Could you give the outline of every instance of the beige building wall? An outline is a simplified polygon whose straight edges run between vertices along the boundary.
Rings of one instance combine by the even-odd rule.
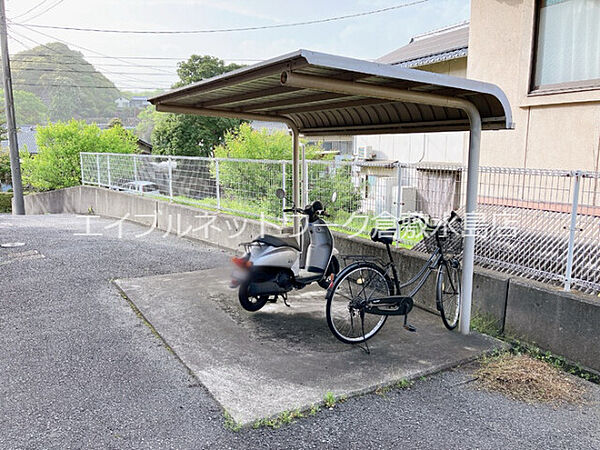
[[[472,0],[467,74],[468,78],[495,83],[503,89],[511,104],[516,129],[507,131],[488,131],[483,133],[482,142],[481,165],[491,166],[599,170],[600,134],[600,89],[548,94],[533,94],[529,92],[529,82],[532,66],[535,13],[535,0]]]
[[[420,133],[385,135],[377,135],[355,136],[355,149],[366,148],[371,148],[377,159],[388,160],[396,160],[408,163],[425,162],[448,162],[455,163],[466,162],[466,152],[467,134],[462,132],[455,132],[451,133]],[[418,67],[416,69],[465,78],[467,71],[467,57]]]

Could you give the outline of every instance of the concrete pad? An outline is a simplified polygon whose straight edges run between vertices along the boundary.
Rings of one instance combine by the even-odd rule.
[[[380,386],[389,385],[403,379],[412,379],[464,363],[499,346],[499,341],[477,334],[466,336],[445,329],[439,317],[416,308],[410,316],[410,322],[417,327],[417,333],[409,333],[402,328],[402,318],[390,317],[381,332],[370,341],[371,355],[367,354],[357,347],[341,343],[331,334],[326,324],[324,291],[317,287],[291,293],[288,308],[282,302],[268,304],[257,313],[246,312],[238,305],[237,292],[228,288],[228,268],[119,280],[115,282],[173,350],[237,422],[247,424],[261,418],[274,416],[285,410],[304,409],[322,401],[325,392],[349,396],[371,391]]]

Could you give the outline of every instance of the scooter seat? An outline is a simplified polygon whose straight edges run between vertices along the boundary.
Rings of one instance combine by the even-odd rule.
[[[298,243],[295,238],[285,236],[279,237],[271,235],[263,235],[253,240],[253,242],[257,242],[261,243],[275,247],[284,247],[288,246],[300,251],[300,247]]]

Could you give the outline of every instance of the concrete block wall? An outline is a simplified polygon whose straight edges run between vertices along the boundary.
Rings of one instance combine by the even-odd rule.
[[[577,293],[567,293],[553,287],[485,269],[476,268],[474,278],[473,305],[474,313],[492,317],[496,320],[498,329],[579,363],[596,371],[600,370],[600,298]],[[262,233],[279,234],[282,228],[269,224],[262,224],[257,221],[176,204],[167,201],[90,186],[80,186],[60,190],[29,195],[25,197],[26,214],[67,213],[86,214],[90,213],[108,217],[123,218],[175,234],[200,240],[234,251],[239,250],[239,243],[250,241]],[[384,245],[334,232],[337,248],[341,255],[366,255],[388,260]],[[402,249],[393,249],[393,255],[403,280],[415,274],[427,259],[427,255]],[[435,274],[433,274],[415,298],[415,304],[435,314]]]

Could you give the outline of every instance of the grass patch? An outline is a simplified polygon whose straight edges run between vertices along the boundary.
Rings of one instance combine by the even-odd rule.
[[[600,384],[600,375],[591,372],[577,364],[572,363],[568,361],[563,357],[555,355],[548,351],[545,351],[534,345],[526,343],[514,339],[510,342],[512,343],[511,353],[518,355],[526,355],[541,361],[550,365],[557,369],[596,384]]]
[[[326,408],[332,408],[335,406],[336,400],[335,395],[330,391],[328,391],[324,396],[323,403]]]
[[[12,192],[1,192],[0,195],[0,213],[11,213],[12,211],[12,199],[13,195]]]
[[[195,199],[183,196],[175,196],[172,201],[176,203],[243,218],[261,220],[261,210],[264,214],[263,221],[282,226],[282,217],[273,217],[260,202],[243,201],[224,197],[220,198],[220,209],[215,198]],[[354,217],[349,213],[339,210],[335,210],[335,204],[330,211],[332,217],[326,220],[332,225],[330,229],[349,235],[366,239],[370,239],[369,233],[372,228],[386,228],[395,227],[395,222],[389,220],[362,214],[358,214]],[[399,230],[398,243],[399,247],[409,249],[413,247],[423,239],[423,229],[418,223],[402,224]],[[291,226],[293,222],[288,218],[286,226]],[[169,201],[167,197],[156,197]]]
[[[231,431],[236,432],[240,431],[242,427],[241,424],[237,423],[226,410],[224,413],[224,420],[225,418],[224,427],[227,429]]]
[[[489,335],[493,337],[499,337],[501,333],[500,332],[497,321],[494,317],[490,315],[476,313],[472,315],[470,325],[472,329],[480,333]]]
[[[277,429],[284,425],[292,424],[297,419],[305,417],[305,415],[299,410],[294,411],[285,411],[281,413],[275,418],[267,418],[258,420],[253,423],[252,428],[257,429],[266,427],[269,428]],[[316,411],[314,414],[310,414],[312,415],[316,414]]]
[[[514,399],[528,403],[577,403],[583,400],[584,389],[566,374],[550,364],[525,354],[504,353],[497,356],[487,358],[483,360],[482,365],[475,373],[483,387],[489,390],[501,393]]]

